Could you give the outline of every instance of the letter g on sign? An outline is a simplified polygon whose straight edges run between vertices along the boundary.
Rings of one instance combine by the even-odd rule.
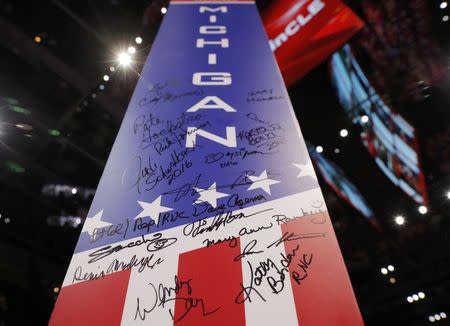
[[[231,85],[232,81],[231,76],[231,74],[227,72],[197,72],[193,74],[193,76],[192,81],[193,85],[205,86],[218,85],[224,86]]]

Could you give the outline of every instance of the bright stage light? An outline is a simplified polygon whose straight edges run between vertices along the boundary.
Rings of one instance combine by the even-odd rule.
[[[321,153],[323,152],[323,147],[321,146],[317,146],[316,148],[316,152]]]
[[[387,269],[383,267],[382,269],[381,267],[381,273],[385,275],[386,273],[387,275],[388,271]]]
[[[407,299],[408,302],[411,303],[414,301],[412,297],[410,296],[408,296]]]
[[[445,9],[447,7],[447,3],[448,2],[444,1],[440,4],[440,7],[441,9]]]
[[[423,292],[419,292],[418,295],[420,299],[424,299],[425,298],[425,294]]]
[[[161,9],[161,13],[164,14],[168,13],[167,12],[167,8],[166,7],[162,7]]]
[[[127,51],[129,54],[133,54],[136,53],[136,48],[132,46],[130,46],[127,50]]]
[[[343,128],[340,132],[340,136],[344,138],[348,136],[349,133],[348,130],[344,129]]]
[[[107,81],[111,78],[109,76],[105,74],[103,77],[104,82],[105,81]]]
[[[447,198],[450,199],[450,191],[448,191],[447,194]]]
[[[28,131],[32,130],[34,128],[30,125],[22,123],[19,123],[15,125],[17,128]]]
[[[441,318],[444,319],[447,317],[446,313],[445,312],[441,312],[440,315]]]
[[[387,268],[388,270],[392,272],[393,270],[394,272],[394,266],[393,265],[389,265]]]
[[[435,320],[434,316],[429,316],[429,321],[431,322],[435,322]]]
[[[131,62],[131,56],[127,53],[125,52],[123,52],[119,54],[118,57],[119,64],[122,66],[128,66]]]
[[[77,193],[77,189],[76,188],[72,188],[71,193],[72,191],[73,196],[74,195]]]
[[[442,17],[442,21],[443,21],[445,22],[449,20],[449,16],[447,15],[446,15]]]
[[[419,206],[418,210],[420,214],[424,215],[425,214],[429,211],[428,210],[426,206],[420,205],[422,206]]]
[[[363,123],[367,123],[369,121],[369,117],[367,115],[363,115],[361,118],[361,122]]]
[[[404,217],[399,215],[400,216],[396,216],[395,218],[395,222],[399,225],[403,225],[405,222],[405,221]]]
[[[143,40],[142,39],[142,38],[138,36],[138,37],[135,38],[135,42],[138,44],[141,44]]]

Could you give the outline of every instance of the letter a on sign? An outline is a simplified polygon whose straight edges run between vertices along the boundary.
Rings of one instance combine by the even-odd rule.
[[[195,112],[199,110],[206,109],[219,109],[223,110],[227,112],[236,112],[236,110],[222,100],[216,96],[207,96],[201,100],[187,110],[187,112]]]
[[[179,325],[190,326],[209,325],[258,326],[262,325],[343,326],[363,324],[350,281],[321,191],[287,92],[273,57],[254,1],[195,1],[181,0],[171,2],[129,105],[85,221],[50,321],[51,326],[84,325]],[[221,31],[221,34],[202,34],[200,27],[208,25],[208,31]],[[155,85],[166,85],[156,94],[148,94]],[[152,115],[154,123],[142,124],[142,117]],[[149,101],[149,96],[160,96],[167,100],[155,102]]]

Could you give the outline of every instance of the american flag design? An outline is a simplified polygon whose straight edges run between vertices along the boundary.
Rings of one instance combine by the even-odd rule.
[[[110,155],[76,247],[50,321],[50,325],[358,325],[363,323],[320,188],[287,92],[271,51],[255,5],[252,1],[172,1],[138,82]]]

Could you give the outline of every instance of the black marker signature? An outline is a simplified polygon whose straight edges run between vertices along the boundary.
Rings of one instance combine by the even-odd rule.
[[[271,248],[273,246],[277,247],[278,246],[283,243],[289,241],[293,241],[303,239],[305,239],[325,237],[325,233],[312,233],[298,234],[291,232],[285,232],[280,239],[277,240],[268,246],[267,247],[267,248]]]
[[[154,293],[155,299],[154,303],[148,308],[141,308],[140,297],[137,297],[137,302],[134,320],[138,318],[142,321],[146,319],[147,314],[151,313],[156,307],[160,307],[165,308],[165,304],[172,301],[180,301],[184,302],[184,310],[179,317],[175,319],[174,313],[170,307],[168,311],[173,321],[177,322],[183,319],[193,309],[200,306],[203,317],[210,315],[218,311],[221,307],[216,308],[208,311],[205,306],[204,298],[195,298],[191,297],[192,292],[193,292],[191,284],[192,279],[185,281],[179,280],[176,275],[174,278],[175,285],[172,287],[167,287],[162,284],[156,285],[149,283]],[[178,296],[183,289],[187,292],[187,296],[184,297]]]
[[[237,304],[241,304],[245,302],[245,301],[252,302],[252,293],[254,293],[259,296],[259,298],[265,302],[266,302],[266,300],[261,294],[254,286],[254,274],[252,265],[248,262],[247,262],[250,272],[250,277],[249,286],[244,286],[241,282],[240,287],[241,285],[242,289],[238,294],[235,299],[235,303]]]
[[[140,273],[146,269],[153,269],[164,261],[162,258],[155,258],[154,254],[149,255],[151,256],[146,256],[139,258],[135,255],[127,262],[116,259],[113,260],[107,268],[106,270],[101,270],[94,272],[89,272],[83,271],[82,266],[78,266],[75,270],[73,276],[72,283],[75,283],[77,281],[87,281],[94,280],[105,277],[107,275],[115,272],[122,271],[133,268],[134,267],[138,267],[138,272]]]
[[[147,245],[147,251],[152,252],[158,251],[168,247],[174,244],[177,240],[177,238],[162,238],[162,233],[154,233],[151,239],[147,239],[143,234],[138,240],[129,242],[127,244],[114,246],[109,245],[101,248],[89,254],[89,257],[93,257],[87,263],[91,263],[102,259],[112,254],[120,251],[124,249],[131,248],[145,244]]]
[[[258,117],[256,113],[247,113],[246,116],[248,118],[255,121],[266,125],[270,124],[270,122],[262,120]]]
[[[273,208],[267,209],[250,214],[247,215],[241,212],[234,215],[232,211],[218,213],[214,218],[204,219],[186,225],[183,229],[183,235],[188,236],[195,237],[204,233],[213,232],[232,223],[237,220],[244,219],[263,213],[267,211],[273,210]]]
[[[257,244],[257,240],[255,239],[251,241],[242,249],[242,253],[234,258],[234,261],[238,261],[242,259],[244,257],[248,255],[257,254],[264,252],[263,250],[257,251],[253,251],[254,248]]]

